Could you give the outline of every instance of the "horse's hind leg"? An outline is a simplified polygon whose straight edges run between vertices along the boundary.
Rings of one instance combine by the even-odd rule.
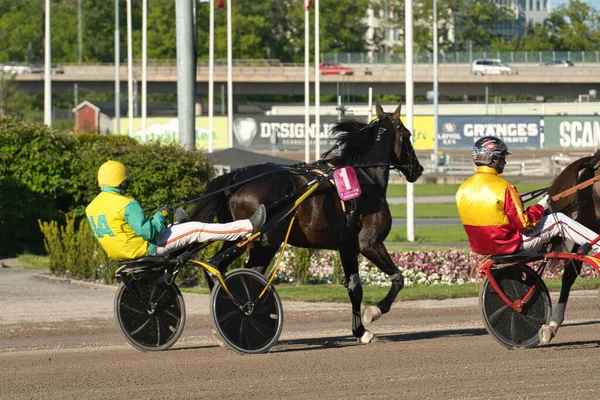
[[[561,289],[558,302],[552,313],[549,325],[543,325],[540,329],[539,336],[541,344],[548,344],[554,337],[558,329],[563,324],[567,304],[570,292],[573,284],[580,273],[582,266],[582,262],[570,262],[565,264],[562,280]]]
[[[348,291],[352,307],[352,330],[353,334],[360,343],[368,343],[372,341],[374,336],[371,332],[365,329],[361,319],[361,305],[363,297],[363,292],[358,271],[357,251],[347,248],[345,249],[340,249],[339,252],[345,275],[346,281],[345,285]]]
[[[368,324],[378,319],[383,314],[388,313],[397,295],[404,286],[404,277],[389,255],[385,246],[381,241],[377,243],[372,243],[367,246],[361,246],[361,254],[375,264],[378,268],[389,276],[391,281],[391,286],[386,296],[378,303],[377,307],[373,306],[365,307],[362,317],[364,324]]]

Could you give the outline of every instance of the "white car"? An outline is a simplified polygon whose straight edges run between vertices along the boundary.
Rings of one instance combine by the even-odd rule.
[[[478,59],[473,62],[471,68],[471,73],[475,75],[514,75],[518,74],[518,70],[505,62],[499,59]]]
[[[6,62],[8,63],[1,64],[0,71],[5,74],[23,74],[32,73],[32,69],[28,66],[25,66],[15,62]]]

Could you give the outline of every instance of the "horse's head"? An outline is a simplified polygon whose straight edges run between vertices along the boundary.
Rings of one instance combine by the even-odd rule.
[[[333,125],[332,132],[337,140],[337,145],[341,148],[340,157],[342,163],[347,165],[369,167],[391,167],[400,170],[409,182],[414,182],[421,176],[423,169],[418,160],[410,140],[411,132],[400,122],[400,107],[393,113],[385,113],[378,103],[377,108],[377,118],[368,123],[352,119],[345,119]],[[385,174],[380,177],[387,182],[389,168],[385,168]]]
[[[390,162],[393,166],[401,171],[409,182],[414,182],[422,175],[423,168],[419,162],[411,142],[411,132],[405,127],[400,118],[401,105],[391,114],[384,112],[380,104],[376,105],[377,118],[376,124],[380,124],[393,134],[388,140],[392,141],[390,148],[392,150]]]

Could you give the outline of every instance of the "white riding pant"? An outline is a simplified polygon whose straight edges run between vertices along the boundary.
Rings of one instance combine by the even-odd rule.
[[[182,223],[177,223],[170,225],[155,238],[156,247],[156,256],[163,256],[171,252],[189,245],[194,242],[203,242],[209,240],[232,241],[250,236],[253,231],[252,223],[247,219],[246,219],[223,224],[213,223],[204,223],[195,221]]]
[[[542,218],[533,229],[523,233],[522,238],[522,242],[519,249],[537,251],[546,243],[556,236],[560,236],[581,245],[588,243],[596,238],[598,234],[562,213],[552,213]],[[596,253],[600,252],[600,242],[593,245],[592,253]]]

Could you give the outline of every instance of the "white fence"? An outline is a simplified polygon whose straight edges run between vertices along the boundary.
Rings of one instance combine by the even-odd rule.
[[[505,168],[503,175],[508,176],[529,176],[533,177],[540,176],[555,176],[567,165],[575,159],[564,155],[552,155],[552,156],[528,159],[509,159]],[[424,175],[428,174],[458,176],[467,176],[472,174],[476,171],[476,167],[473,162],[470,156],[448,156],[443,164],[436,166],[433,159],[421,160],[424,168]]]

